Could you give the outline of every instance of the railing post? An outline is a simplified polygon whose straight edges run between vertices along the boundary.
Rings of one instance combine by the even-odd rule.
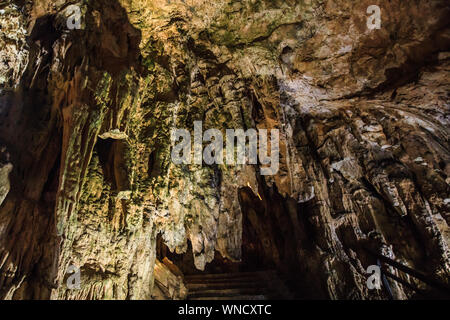
[[[390,300],[394,300],[394,297],[392,291],[384,273],[380,260],[377,257],[377,265],[379,266],[381,273],[381,277],[383,284],[384,287],[386,292],[387,292],[389,299]]]

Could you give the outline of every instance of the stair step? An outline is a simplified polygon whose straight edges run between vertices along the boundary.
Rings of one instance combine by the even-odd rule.
[[[290,298],[290,294],[283,281],[278,276],[276,271],[272,270],[236,273],[205,274],[189,275],[185,277],[185,281],[188,292],[188,300],[257,300],[278,299]]]
[[[233,296],[225,297],[218,296],[220,297],[198,297],[188,298],[191,300],[267,300],[268,298],[264,295],[237,295]]]
[[[213,289],[218,290],[222,289],[245,288],[264,288],[268,286],[260,281],[256,282],[252,281],[253,282],[234,282],[236,283],[229,282],[207,283],[187,283],[186,286],[189,290],[190,292],[194,292],[199,290],[208,289]]]
[[[244,278],[246,277],[251,278],[258,278],[259,276],[257,272],[242,272],[238,273],[228,273],[208,274],[207,274],[186,275],[185,278],[188,281],[196,279],[223,279]]]
[[[236,284],[245,282],[248,283],[262,282],[260,278],[253,278],[243,277],[243,278],[223,279],[224,278],[212,279],[213,278],[207,279],[185,279],[186,284],[187,283],[198,284],[213,284],[228,283],[232,283]]]
[[[223,289],[215,290],[211,289],[201,290],[193,292],[189,292],[188,297],[188,298],[199,297],[229,297],[239,295],[262,295],[266,293],[266,289],[256,288],[235,288],[231,289]]]

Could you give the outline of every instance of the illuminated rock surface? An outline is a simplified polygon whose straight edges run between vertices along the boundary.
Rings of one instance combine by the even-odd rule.
[[[449,90],[450,68],[449,6],[447,1],[377,1],[383,12],[380,30],[368,30],[366,9],[372,1],[314,0],[307,1],[105,0],[81,2],[82,30],[67,30],[66,1],[37,0],[33,1],[8,1],[0,3],[0,205],[0,297],[8,299],[178,299],[187,296],[181,277],[169,262],[162,263],[161,251],[171,256],[179,272],[196,273],[200,270],[237,265],[244,269],[275,269],[288,278],[299,298],[373,299],[386,298],[384,291],[369,291],[366,286],[366,268],[376,262],[362,247],[368,247],[447,282],[450,274],[449,230],[450,216]],[[280,169],[275,176],[261,176],[258,165],[174,165],[170,158],[172,128],[192,129],[196,120],[203,121],[203,129],[254,128],[280,130]],[[81,290],[67,290],[65,273],[71,264],[81,268]],[[414,293],[394,283],[392,288],[397,298],[409,298]]]

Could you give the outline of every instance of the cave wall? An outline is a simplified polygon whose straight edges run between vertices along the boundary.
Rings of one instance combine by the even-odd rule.
[[[367,291],[365,268],[375,262],[362,248],[369,247],[448,282],[450,267],[448,244],[450,211],[449,95],[450,35],[448,21],[450,10],[447,1],[376,1],[382,9],[382,29],[370,30],[366,27],[368,1],[287,1],[117,0],[81,1],[82,29],[67,30],[67,1],[8,1],[1,5],[0,131],[0,297],[8,299],[152,299],[154,278],[163,273],[164,265],[155,258],[158,233],[169,250],[181,255],[191,248],[195,267],[201,271],[218,254],[231,261],[239,261],[255,245],[266,265],[294,275],[305,297],[340,299],[386,298],[383,292]],[[170,159],[172,127],[193,130],[194,121],[203,120],[203,129],[254,128],[280,130],[280,169],[275,176],[261,176],[259,165],[174,165]],[[81,290],[69,290],[65,284],[69,265],[79,266],[82,277]],[[413,293],[392,283],[396,298],[408,298]]]

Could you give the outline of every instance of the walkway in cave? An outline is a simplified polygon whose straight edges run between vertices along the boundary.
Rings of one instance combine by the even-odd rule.
[[[214,260],[206,266],[204,271],[197,270],[194,265],[192,251],[189,243],[187,253],[179,255],[171,252],[164,244],[160,236],[158,237],[157,246],[157,258],[162,261],[166,259],[175,265],[184,276],[184,282],[188,291],[187,300],[261,300],[294,299],[296,298],[291,288],[287,286],[290,280],[268,265],[252,259],[245,259],[239,262],[234,262],[222,257],[217,251]]]
[[[188,241],[188,247],[185,253],[181,254],[171,253],[159,234],[157,240],[157,258],[161,261],[166,258],[177,267],[184,276],[189,299],[211,299],[230,300],[239,299],[243,300],[262,299],[297,299],[308,296],[302,290],[308,285],[303,280],[297,258],[297,250],[296,232],[290,222],[291,215],[284,198],[275,190],[270,190],[264,194],[261,190],[261,198],[269,197],[266,201],[262,201],[250,188],[245,187],[240,190],[239,195],[243,216],[242,227],[242,253],[240,261],[232,261],[224,257],[216,251],[213,261],[207,263],[204,270],[200,271],[195,267],[191,244]],[[307,232],[302,229],[298,233],[307,235]],[[293,200],[294,208],[297,202]]]
[[[188,300],[256,300],[279,299],[292,299],[292,295],[278,276],[275,271],[270,270],[268,271],[231,273],[209,274],[194,275],[186,276],[185,280],[188,291]]]

